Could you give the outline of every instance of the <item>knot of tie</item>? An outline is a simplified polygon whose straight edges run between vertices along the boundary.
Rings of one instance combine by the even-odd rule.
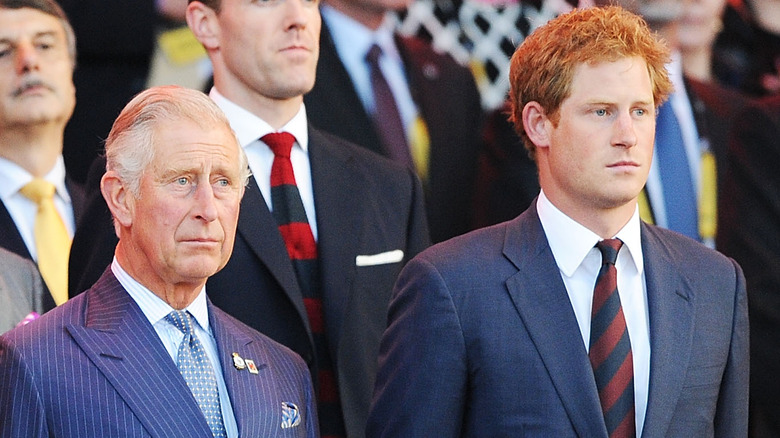
[[[620,239],[614,238],[616,239],[605,239],[597,243],[596,246],[600,251],[602,255],[602,265],[608,264],[615,265],[618,253],[623,244],[623,243]]]
[[[378,60],[382,53],[382,49],[376,44],[373,44],[368,51],[365,57],[366,61],[371,65],[374,66],[378,65]]]
[[[39,178],[35,178],[24,186],[20,191],[21,194],[34,202],[38,204],[45,200],[53,198],[55,191],[55,186],[51,183],[45,180]]]
[[[292,147],[295,141],[295,137],[291,134],[287,132],[282,132],[278,133],[271,133],[264,135],[260,140],[266,143],[276,156],[280,156],[289,159],[290,157]]]
[[[174,310],[166,316],[166,320],[172,324],[183,333],[186,335],[193,335],[192,322],[192,318],[188,311],[180,310]]]

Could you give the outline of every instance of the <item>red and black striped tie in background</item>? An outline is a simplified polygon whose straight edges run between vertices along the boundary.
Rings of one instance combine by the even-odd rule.
[[[318,406],[320,425],[320,433],[322,437],[340,437],[345,435],[338,391],[327,344],[319,278],[319,269],[317,247],[294,176],[290,155],[295,139],[289,132],[267,134],[260,139],[268,145],[275,155],[270,177],[273,215],[278,225],[297,276],[315,342],[316,354],[318,393]]]
[[[619,438],[636,437],[635,419],[633,367],[631,345],[617,287],[617,272],[615,266],[616,259],[623,242],[618,239],[606,239],[596,244],[602,255],[602,265],[596,280],[593,299],[589,355],[593,370],[608,433],[610,438]]]

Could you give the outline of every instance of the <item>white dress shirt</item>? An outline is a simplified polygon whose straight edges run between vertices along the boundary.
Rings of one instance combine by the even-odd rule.
[[[184,333],[164,318],[174,309],[160,298],[130,276],[114,258],[111,267],[112,272],[120,283],[140,308],[151,324],[174,362],[177,363],[178,349],[184,338]],[[228,437],[233,438],[238,437],[237,424],[226,385],[215,339],[209,324],[208,311],[206,293],[204,287],[193,302],[183,310],[189,311],[193,316],[196,322],[194,326],[195,334],[203,346],[215,372],[224,426]]]
[[[537,206],[538,215],[567,291],[579,326],[585,348],[589,349],[591,314],[594,287],[601,264],[601,253],[595,246],[598,241],[603,240],[599,236],[567,216],[552,204],[542,191],[538,197]],[[641,243],[639,214],[638,207],[629,222],[614,236],[623,241],[623,246],[619,252],[616,264],[618,290],[632,348],[634,374],[635,410],[637,436],[641,436],[646,411],[649,385],[650,361],[649,323],[646,286]]]
[[[218,92],[216,88],[212,88],[209,95],[224,112],[248,158],[249,166],[270,211],[273,211],[271,196],[270,178],[274,155],[270,148],[259,139],[265,135],[276,131],[269,124],[245,109],[232,102]],[[296,182],[312,232],[316,241],[318,236],[311,173],[310,161],[308,151],[308,127],[305,109],[303,103],[297,114],[277,132],[289,132],[297,139],[291,151],[291,160]]]

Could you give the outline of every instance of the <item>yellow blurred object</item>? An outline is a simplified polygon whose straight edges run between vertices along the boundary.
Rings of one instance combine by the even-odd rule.
[[[421,117],[417,115],[411,128],[410,142],[411,148],[411,154],[419,177],[423,182],[427,181],[428,173],[428,167],[430,151],[430,139],[427,126]]]
[[[701,192],[699,198],[699,232],[702,239],[706,241],[715,237],[717,226],[717,189],[716,164],[714,155],[709,151],[702,152],[701,163]]]

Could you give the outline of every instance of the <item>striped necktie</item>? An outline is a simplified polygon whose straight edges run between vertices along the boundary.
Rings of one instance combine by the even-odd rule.
[[[615,266],[616,259],[623,242],[618,239],[605,239],[596,244],[602,255],[602,265],[597,277],[593,297],[589,354],[607,430],[610,438],[627,438],[636,436],[634,400],[633,360],[630,341],[617,287],[617,274]]]
[[[297,186],[290,157],[295,138],[292,134],[285,132],[267,134],[260,139],[274,152],[270,181],[273,215],[278,225],[297,277],[315,343],[317,363],[318,406],[321,436],[334,437],[344,436],[342,414],[335,375],[330,358],[327,341],[319,279],[318,251],[311,227],[308,221],[299,190]]]
[[[227,437],[223,422],[215,372],[202,344],[194,333],[192,317],[189,312],[182,310],[174,310],[167,315],[165,319],[184,334],[184,338],[179,347],[177,365],[205,417],[214,437]]]

